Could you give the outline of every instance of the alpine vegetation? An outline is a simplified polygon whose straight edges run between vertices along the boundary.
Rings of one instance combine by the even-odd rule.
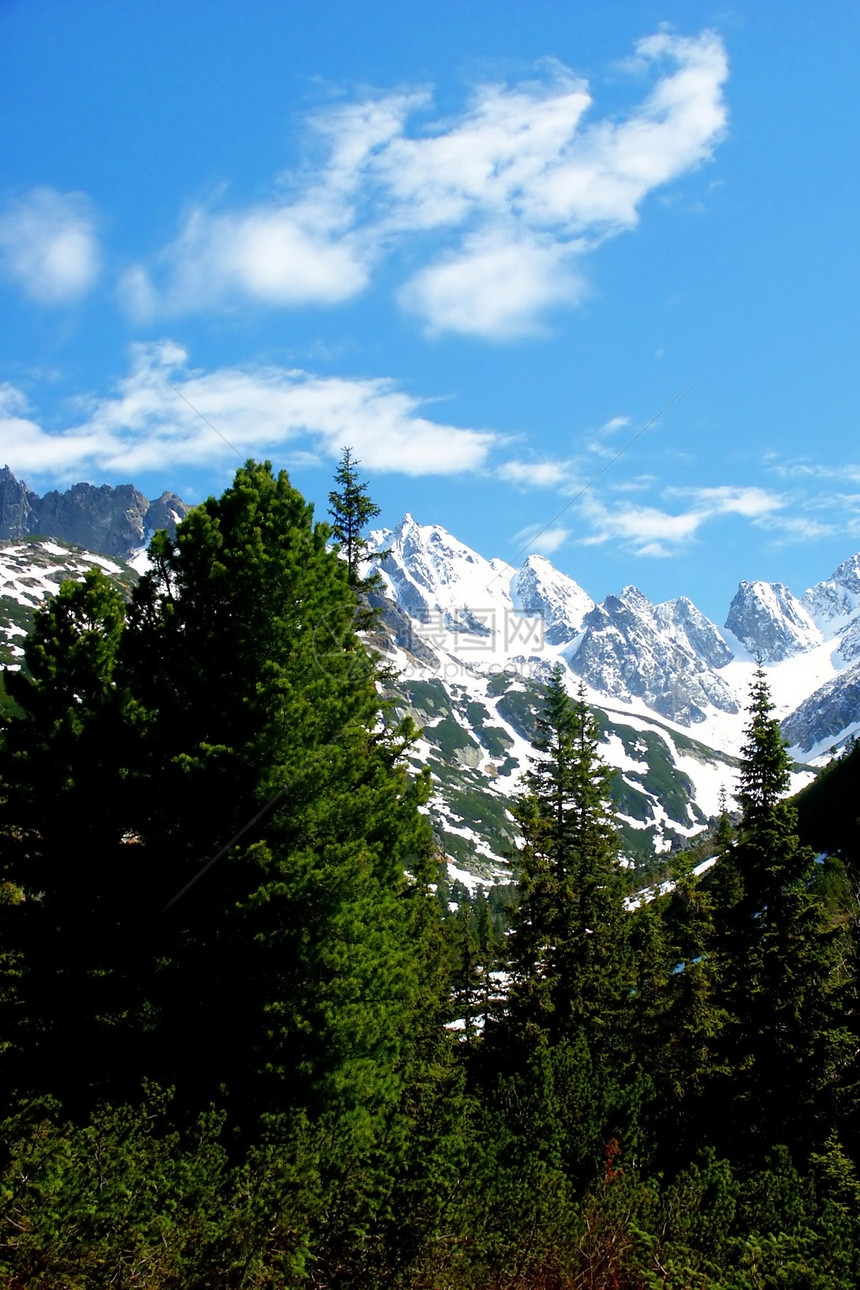
[[[450,535],[405,522],[395,534],[364,535],[377,510],[347,449],[330,497],[332,524],[320,523],[284,473],[248,460],[229,487],[150,539],[147,572],[127,581],[90,562],[41,603],[7,673],[0,756],[0,1083],[3,1092],[0,1278],[7,1287],[240,1287],[421,1290],[745,1290],[781,1286],[855,1287],[860,1277],[857,847],[846,802],[856,787],[856,755],[842,757],[797,809],[787,797],[793,771],[763,665],[745,664],[746,696],[720,675],[740,654],[688,601],[650,607],[632,588],[601,608],[537,559],[518,581],[502,562],[462,561],[478,599],[470,603],[439,569],[461,559]],[[709,751],[683,732],[715,720],[738,723],[736,811],[723,799],[665,843],[667,810],[643,818],[631,786],[687,812],[690,779],[656,744],[705,761]],[[733,613],[732,641],[746,633],[778,655],[819,647],[793,606],[756,594],[754,614]],[[502,633],[509,660],[524,641],[513,622],[537,621],[552,651],[526,673],[486,665]],[[634,638],[644,660],[624,717],[591,701],[600,674],[606,695]],[[627,844],[633,821],[663,880],[636,894]],[[455,822],[454,805],[493,816],[501,853]],[[450,765],[493,782],[493,792],[465,803],[467,779],[442,781]],[[791,638],[764,630],[761,605],[804,627]],[[456,682],[439,683],[438,664],[476,646]],[[821,594],[806,615],[815,626],[834,599]],[[452,867],[446,838],[459,836],[462,849]]]

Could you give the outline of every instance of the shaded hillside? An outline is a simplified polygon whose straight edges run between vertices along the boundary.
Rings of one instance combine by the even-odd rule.
[[[855,744],[849,752],[823,769],[814,782],[802,790],[795,800],[798,811],[798,826],[801,840],[818,851],[841,854],[854,870],[860,869],[860,744]]]

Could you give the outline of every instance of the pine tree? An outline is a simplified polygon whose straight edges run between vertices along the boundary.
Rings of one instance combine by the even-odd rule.
[[[775,1141],[800,1149],[819,1138],[831,1112],[829,1092],[844,1056],[847,1039],[842,1023],[836,969],[838,954],[837,934],[824,923],[822,905],[815,891],[814,853],[798,843],[795,808],[784,799],[790,783],[790,763],[760,664],[752,686],[738,797],[741,814],[736,841],[725,845],[713,884],[715,934],[711,953],[717,997],[727,1019],[713,1047],[715,1070],[724,1072],[716,1087],[724,1112],[711,1109],[721,1119],[724,1138],[733,1132],[737,1151],[750,1152]]]
[[[329,533],[283,474],[249,461],[223,496],[197,506],[172,541],[164,532],[151,542],[152,572],[140,579],[129,608],[100,574],[62,592],[38,617],[26,654],[31,676],[13,685],[24,715],[8,727],[2,761],[4,801],[0,809],[6,877],[26,898],[0,910],[18,937],[13,997],[22,1024],[7,1031],[36,1087],[113,1095],[145,1074],[176,1085],[179,1105],[193,1111],[219,1098],[247,1131],[268,1115],[333,1116],[360,1136],[397,1105],[417,1057],[419,1036],[438,1016],[435,904],[427,895],[432,849],[430,828],[418,809],[427,787],[403,765],[412,727],[392,722],[378,692],[376,659],[355,635],[356,597],[345,563],[327,548]],[[98,1036],[132,1031],[126,1060],[109,1060]]]
[[[356,595],[347,565],[327,548],[328,526],[314,524],[311,509],[282,474],[249,461],[223,496],[195,508],[172,542],[163,534],[154,545],[154,573],[142,580],[132,603],[123,651],[124,681],[136,698],[141,733],[136,828],[148,864],[147,900],[158,929],[161,966],[155,976],[153,1005],[160,1048],[158,1071],[185,1095],[204,1102],[222,1088],[245,1119],[290,1106],[317,1114],[336,1104],[366,1118],[398,1096],[429,979],[427,922],[434,904],[425,895],[431,849],[429,828],[417,809],[426,789],[406,773],[401,758],[411,736],[409,725],[386,726],[374,658],[354,634]],[[159,918],[157,909],[193,883]],[[203,865],[221,856],[203,876]]]
[[[617,861],[617,837],[611,815],[610,788],[612,773],[598,754],[599,730],[581,688],[575,702],[568,698],[560,665],[550,677],[545,707],[534,744],[537,754],[526,777],[526,791],[513,810],[524,835],[524,847],[520,856],[520,903],[512,937],[513,981],[509,1004],[511,1015],[535,1035],[543,1034],[550,1040],[583,1032],[594,1050],[605,1048],[615,1034],[630,991],[626,941],[627,931],[623,879]]]
[[[367,484],[359,479],[357,468],[360,463],[354,458],[351,447],[344,447],[335,476],[336,488],[329,493],[329,513],[332,518],[332,530],[345,560],[351,585],[366,588],[377,585],[379,575],[361,579],[360,566],[367,558],[368,543],[362,535],[369,522],[380,514],[380,507],[373,503],[369,497]],[[378,552],[373,558],[381,558]]]
[[[710,895],[694,872],[699,855],[680,855],[672,869],[673,891],[639,907],[633,918],[633,934],[638,966],[634,1031],[640,1063],[652,1074],[657,1094],[652,1108],[657,1156],[663,1168],[688,1161],[701,1143],[703,1118],[709,1121],[713,1109],[709,1099],[715,1074],[715,1040],[726,1019],[717,999],[712,948],[713,926]]]

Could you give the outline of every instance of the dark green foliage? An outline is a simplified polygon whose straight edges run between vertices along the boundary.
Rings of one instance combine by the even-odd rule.
[[[841,756],[833,761],[819,773],[815,781],[802,790],[795,800],[798,814],[798,832],[803,843],[812,847],[818,852],[828,852],[842,856],[855,873],[860,872],[860,763],[860,745],[855,743]]]
[[[560,668],[555,671],[548,686],[545,710],[539,719],[533,768],[525,778],[527,792],[513,810],[526,842],[519,859],[521,901],[512,942],[513,983],[509,1011],[516,1028],[555,1039],[584,1032],[592,1043],[604,1048],[616,1031],[629,993],[626,941],[627,921],[623,906],[625,886],[617,861],[617,842],[609,807],[611,772],[597,755],[598,729],[581,693],[574,703],[567,696]]]
[[[26,654],[31,679],[18,678],[14,694],[28,715],[6,734],[6,878],[25,893],[25,902],[2,911],[21,956],[10,1034],[34,1080],[65,1098],[86,1088],[122,1092],[123,1070],[146,1071],[177,1085],[179,1103],[192,1109],[226,1097],[248,1127],[269,1110],[341,1108],[363,1133],[400,1092],[432,979],[432,906],[424,894],[432,841],[418,808],[426,789],[401,768],[410,726],[382,727],[374,660],[352,631],[356,600],[345,564],[326,548],[327,532],[285,477],[249,462],[223,497],[198,506],[173,541],[159,533],[152,543],[153,572],[138,583],[125,624],[123,601],[99,573],[66,587],[40,615]]]
[[[610,772],[597,754],[599,728],[581,693],[571,702],[558,669],[544,692],[500,676],[490,689],[535,737],[535,762],[512,809],[523,834],[518,883],[471,894],[439,862],[424,814],[429,784],[404,770],[415,728],[381,699],[385,680],[363,636],[362,586],[286,476],[249,462],[223,496],[200,505],[171,540],[160,534],[130,606],[100,573],[66,586],[37,616],[0,744],[0,1077],[9,1115],[0,1126],[0,1284],[15,1290],[254,1288],[310,1290],[848,1290],[860,1283],[860,1142],[856,922],[850,871],[839,856],[817,864],[798,840],[794,810],[783,799],[788,767],[761,673],[753,691],[735,827],[725,812],[707,837],[651,862],[673,888],[629,910],[618,859]],[[484,769],[444,762],[504,753],[484,706],[431,683],[409,683],[410,705],[434,726],[433,773],[450,788],[451,828],[471,816]],[[640,787],[687,791],[653,734],[617,727],[626,749],[649,760]],[[502,797],[480,823],[509,835]],[[459,738],[464,711],[482,746]],[[694,869],[716,856],[716,868],[701,881]]]
[[[711,889],[714,907],[712,962],[717,998],[726,1018],[714,1045],[715,1068],[724,1074],[714,1091],[723,1125],[723,1141],[732,1134],[738,1153],[754,1152],[775,1141],[801,1150],[822,1139],[833,1120],[832,1090],[852,1047],[848,1032],[838,1021],[845,1002],[839,976],[840,932],[827,925],[821,900],[816,894],[814,854],[798,842],[795,808],[783,798],[789,782],[789,762],[761,668],[752,689],[738,799],[742,811],[737,839],[726,846]]]
[[[206,1099],[225,1085],[248,1116],[277,1106],[319,1107],[340,1101],[364,1121],[397,1093],[405,1043],[423,996],[421,951],[430,837],[417,809],[425,789],[397,766],[410,737],[410,723],[380,729],[375,661],[351,631],[356,602],[347,565],[325,549],[327,533],[283,475],[249,463],[223,497],[197,507],[180,529],[176,543],[161,542],[155,575],[140,582],[129,623],[129,676],[144,713],[147,757],[138,829],[153,863],[150,873],[153,913],[197,876],[203,863],[224,850],[216,866],[157,920],[164,964],[156,973],[156,1006],[163,1036],[159,1069],[164,1077]]]
[[[0,753],[2,876],[24,898],[0,908],[3,942],[15,962],[14,991],[4,990],[3,1039],[10,1047],[4,1077],[6,1084],[54,1088],[62,1081],[70,1096],[89,1096],[85,1090],[103,1086],[105,1068],[119,1064],[141,1000],[137,974],[139,853],[127,832],[126,791],[120,754],[123,699],[114,682],[126,610],[121,594],[103,573],[92,569],[80,583],[67,582],[37,613],[25,649],[26,672],[7,673],[7,684],[19,711],[7,724]]]
[[[446,911],[446,933],[450,958],[451,1011],[458,1034],[467,1042],[473,1040],[491,1007],[498,1002],[498,986],[493,976],[503,950],[505,923],[498,910],[492,908],[482,886],[472,898],[461,884],[455,883],[448,888],[447,899],[457,905],[453,912]]]

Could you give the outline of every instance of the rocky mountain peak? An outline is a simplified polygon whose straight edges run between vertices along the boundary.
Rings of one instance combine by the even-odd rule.
[[[486,622],[497,611],[511,609],[509,586],[514,570],[500,560],[488,560],[454,537],[440,525],[420,525],[407,513],[393,530],[376,530],[369,535],[368,544],[371,551],[389,551],[379,567],[388,595],[405,611],[420,619],[439,613],[450,628],[461,631],[475,631],[482,636],[487,633]]]
[[[803,604],[819,626],[829,633],[840,621],[853,617],[860,606],[860,554],[856,554],[841,563],[831,576],[809,589],[803,597]]]
[[[832,576],[832,580],[854,594],[860,595],[860,553],[855,553],[839,565]]]
[[[778,662],[813,648],[822,642],[822,635],[806,606],[782,583],[752,582],[742,581],[731,603],[725,626],[753,656],[759,656],[765,662]]]
[[[584,617],[594,608],[594,602],[574,579],[556,570],[546,556],[530,555],[511,582],[511,593],[516,611],[523,616],[544,618],[546,640],[551,644],[560,644],[573,639],[581,629]]]
[[[115,486],[78,483],[64,491],[52,490],[40,497],[14,475],[6,465],[0,473],[0,538],[19,539],[35,534],[50,537],[110,556],[126,559],[144,545],[149,535],[157,529],[166,527],[174,533],[176,524],[188,514],[190,507],[174,494],[166,492],[156,502],[151,502],[131,484]]]
[[[15,539],[24,537],[33,530],[30,519],[39,500],[36,494],[22,481],[18,481],[6,464],[0,471],[0,537]]]
[[[714,707],[725,713],[737,713],[738,703],[728,684],[713,670],[711,658],[716,653],[722,661],[728,661],[716,647],[717,630],[688,600],[686,609],[670,602],[657,608],[637,587],[626,587],[619,596],[611,595],[586,615],[581,636],[564,652],[572,670],[598,692],[622,699],[638,698],[655,711],[683,725],[701,722]],[[695,645],[700,636],[706,643],[705,656],[700,655]]]
[[[719,669],[729,663],[733,657],[731,649],[715,625],[686,597],[682,597],[665,602],[656,607],[656,616],[663,629],[677,637],[697,656],[713,668]]]

